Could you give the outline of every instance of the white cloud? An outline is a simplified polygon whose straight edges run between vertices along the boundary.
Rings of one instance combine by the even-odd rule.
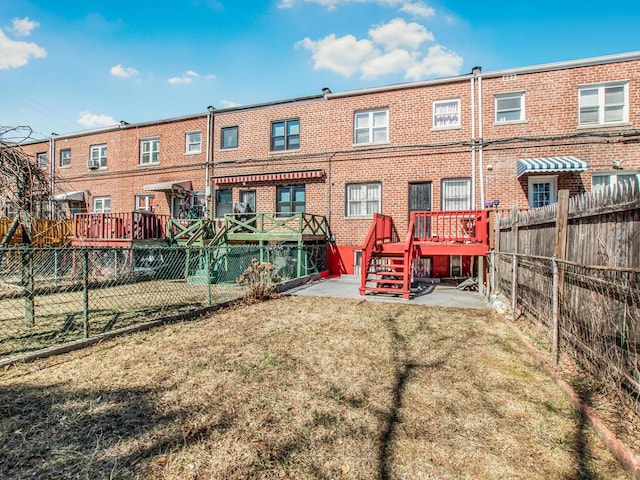
[[[125,67],[124,68],[122,64],[118,64],[114,66],[110,69],[111,75],[118,77],[124,78],[128,78],[139,74],[139,71],[134,68],[130,67]]]
[[[26,17],[22,19],[16,18],[12,19],[12,27],[10,30],[17,36],[29,36],[33,30],[40,26],[39,22],[30,20]]]
[[[38,45],[32,42],[15,41],[8,38],[0,28],[0,70],[4,69],[17,68],[27,64],[31,57],[36,58],[44,58],[47,54],[46,50]]]
[[[111,116],[98,114],[94,114],[89,111],[81,111],[79,114],[78,124],[84,127],[96,127],[109,126],[114,125],[118,123]]]
[[[434,36],[424,26],[414,22],[408,23],[404,20],[400,18],[396,18],[385,24],[369,30],[369,35],[374,42],[383,46],[388,50],[404,47],[414,50],[426,41],[434,41]]]
[[[405,77],[416,80],[427,77],[442,76],[451,76],[459,74],[460,69],[463,63],[462,57],[440,45],[430,46],[427,54],[422,61],[411,66],[406,72]]]
[[[177,77],[172,77],[168,79],[168,83],[173,85],[186,84],[192,84],[193,79],[199,77],[199,74],[192,70],[188,70],[186,73],[181,76]]]
[[[426,5],[422,2],[408,2],[404,3],[400,9],[401,12],[407,13],[417,17],[427,18],[435,16],[435,9]]]
[[[375,78],[382,75],[389,74],[401,71],[406,71],[415,61],[410,52],[401,49],[397,49],[376,57],[362,64],[361,68],[362,78]]]
[[[347,77],[350,77],[357,72],[362,64],[378,55],[379,51],[375,47],[371,41],[366,39],[358,40],[352,35],[347,35],[338,39],[333,33],[326,37],[317,41],[312,41],[308,37],[296,43],[296,47],[302,47],[312,52],[312,56],[314,69],[319,70],[323,69],[333,71]]]
[[[235,107],[243,105],[242,104],[227,100],[221,100],[220,103],[223,108],[230,108]]]
[[[210,74],[205,77],[208,80],[216,80],[217,78],[218,77],[214,74]]]

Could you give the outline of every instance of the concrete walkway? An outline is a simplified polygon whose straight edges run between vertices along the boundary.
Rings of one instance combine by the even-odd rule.
[[[352,275],[344,275],[340,277],[319,279],[287,291],[286,295],[324,296],[342,298],[363,299],[369,301],[375,301],[446,307],[481,309],[489,310],[491,307],[486,300],[479,296],[477,292],[461,291],[449,284],[441,284],[425,285],[425,290],[416,294],[411,300],[405,300],[400,296],[379,294],[375,295],[370,294],[363,296],[359,296],[360,277]]]

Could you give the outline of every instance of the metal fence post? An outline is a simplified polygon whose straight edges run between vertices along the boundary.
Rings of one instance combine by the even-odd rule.
[[[27,324],[31,326],[35,326],[35,314],[34,297],[35,297],[34,286],[33,252],[31,248],[27,247],[22,250],[21,261],[21,269],[22,285],[24,289],[25,307],[25,319]]]
[[[551,346],[553,362],[557,365],[559,357],[559,282],[558,267],[556,259],[552,257],[551,261],[552,263],[552,348]]]
[[[83,246],[82,251],[83,262],[82,269],[83,295],[83,333],[85,340],[89,335],[89,252],[87,248]]]
[[[207,247],[203,247],[203,253],[205,256],[205,265],[207,280],[206,278],[207,288],[207,304],[209,307],[213,305],[212,298],[212,288],[211,283],[212,285],[211,277],[212,279],[211,264],[211,250]]]

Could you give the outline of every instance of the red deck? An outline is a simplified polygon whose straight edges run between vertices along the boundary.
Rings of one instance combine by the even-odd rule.
[[[71,240],[72,245],[113,246],[128,246],[140,241],[163,240],[167,238],[167,223],[170,217],[166,215],[160,215],[144,212],[127,212],[125,213],[97,213],[75,214],[73,224],[73,236]]]
[[[444,255],[481,256],[489,251],[487,210],[466,210],[462,211],[412,212],[408,231],[403,241],[397,233],[391,217],[375,214],[373,223],[363,246],[361,295],[371,292],[401,293],[403,297],[409,299],[413,260],[420,257]]]

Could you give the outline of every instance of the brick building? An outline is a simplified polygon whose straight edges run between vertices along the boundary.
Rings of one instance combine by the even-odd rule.
[[[232,211],[235,202],[245,201],[256,212],[302,211],[327,216],[334,240],[330,262],[333,272],[352,273],[358,264],[358,253],[376,211],[391,216],[399,233],[406,232],[411,211],[480,209],[497,199],[500,208],[527,208],[555,202],[558,189],[568,189],[572,195],[624,180],[638,182],[640,166],[640,52],[489,72],[476,68],[467,75],[336,93],[327,89],[317,95],[255,105],[220,109],[192,116],[58,136],[25,145],[26,150],[40,158],[55,180],[55,199],[72,211],[128,211],[144,208],[175,216],[181,208],[172,194],[177,185],[196,192],[191,201],[200,206],[200,214],[218,218]],[[469,258],[437,257],[423,264],[431,276],[465,275],[471,268]]]

